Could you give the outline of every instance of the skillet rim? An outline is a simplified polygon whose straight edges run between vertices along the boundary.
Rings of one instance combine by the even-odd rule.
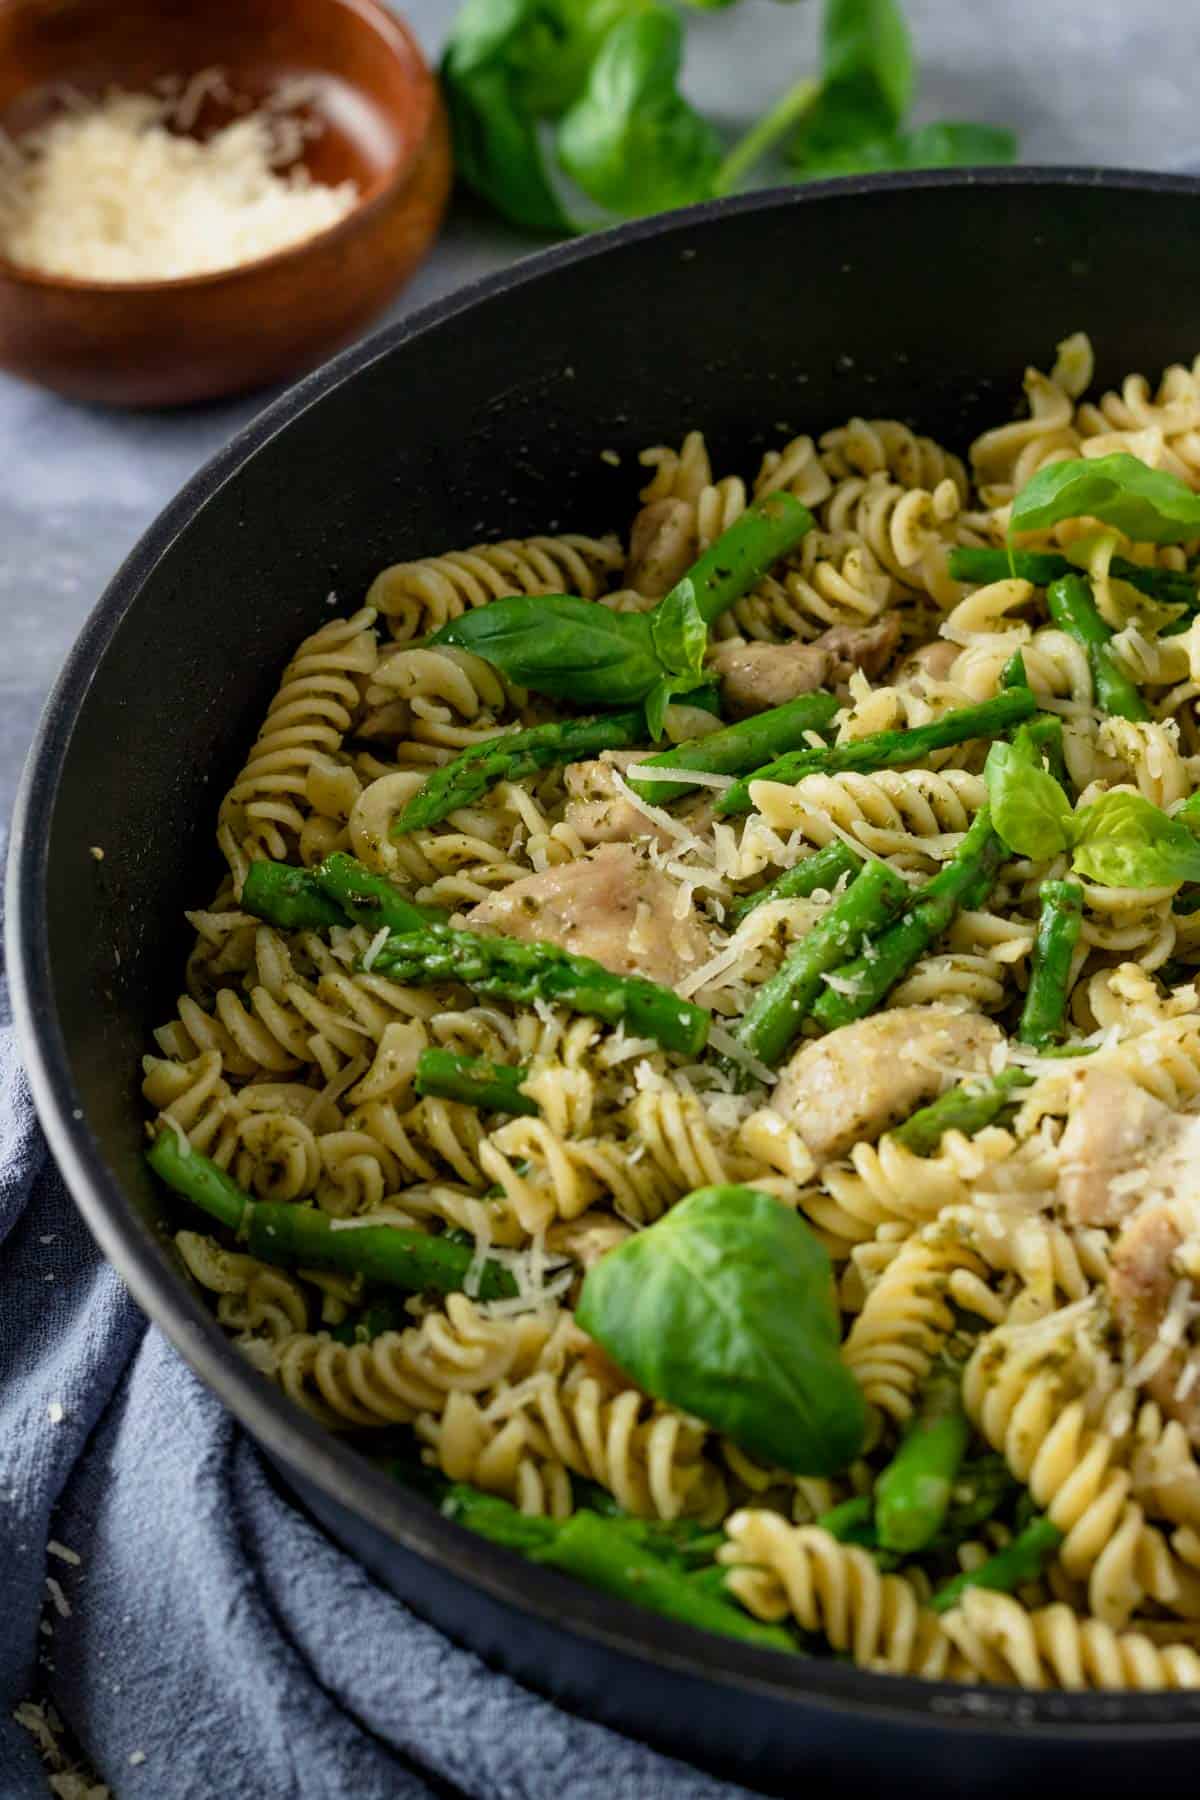
[[[547,248],[428,304],[343,351],[276,397],[189,479],[146,530],[108,584],[67,656],[42,713],[26,761],[14,811],[6,888],[6,946],[14,1019],[40,1122],[72,1198],[106,1258],[195,1372],[274,1458],[385,1537],[520,1614],[652,1668],[661,1667],[780,1703],[807,1702],[843,1717],[977,1736],[1058,1739],[1074,1745],[1161,1745],[1200,1736],[1200,1694],[982,1689],[871,1672],[808,1656],[793,1659],[725,1638],[719,1671],[711,1668],[712,1635],[624,1603],[482,1539],[439,1513],[424,1497],[387,1477],[260,1380],[148,1238],[86,1124],[54,1002],[44,907],[50,834],[36,824],[50,817],[79,711],[93,676],[125,614],[136,604],[145,581],[195,514],[289,424],[338,387],[441,323],[560,267],[604,256],[610,248],[686,231],[731,214],[785,210],[878,194],[947,188],[1101,189],[1200,196],[1200,177],[1068,165],[906,172],[818,182],[707,202]]]

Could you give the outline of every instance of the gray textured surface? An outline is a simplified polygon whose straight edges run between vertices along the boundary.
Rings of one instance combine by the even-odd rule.
[[[0,822],[7,818],[20,764],[42,702],[68,647],[106,581],[141,532],[182,481],[262,405],[264,397],[173,415],[122,415],[77,407],[0,377],[0,732]],[[1200,55],[1200,6],[1184,0],[1003,0],[909,0],[922,71],[920,115],[987,118],[1019,127],[1025,159],[1165,168],[1180,166],[1200,143],[1193,88]],[[790,7],[746,0],[737,13],[700,15],[692,21],[688,85],[694,97],[730,125],[754,115],[812,57],[818,16],[816,0]],[[476,217],[458,213],[431,260],[392,310],[396,316],[520,255],[534,246]],[[436,53],[457,0],[412,0],[406,9],[428,51]]]

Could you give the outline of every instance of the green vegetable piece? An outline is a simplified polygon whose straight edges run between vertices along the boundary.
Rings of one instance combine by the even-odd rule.
[[[381,1298],[354,1312],[341,1324],[330,1329],[329,1334],[334,1341],[350,1346],[371,1341],[386,1332],[403,1330],[414,1322],[403,1301]]]
[[[1200,845],[1179,813],[1172,818],[1136,793],[1114,789],[1077,814],[1073,867],[1076,872],[1102,886],[1140,888],[1164,886],[1200,879]]]
[[[1052,582],[1047,591],[1047,602],[1052,617],[1057,625],[1087,649],[1097,704],[1108,713],[1136,721],[1149,720],[1150,712],[1136,686],[1120,667],[1110,649],[1112,634],[1096,609],[1087,579],[1079,575],[1069,575]]]
[[[927,1106],[914,1113],[891,1133],[893,1141],[920,1156],[928,1156],[936,1151],[946,1133],[953,1130],[972,1136],[1001,1117],[1010,1105],[1015,1091],[1032,1084],[1033,1076],[1023,1069],[1012,1067],[987,1080],[966,1082],[955,1087]]]
[[[706,627],[738,599],[812,528],[812,514],[790,494],[780,491],[754,502],[701,556],[679,583],[648,614],[618,614],[600,603],[565,595],[505,597],[465,613],[430,636],[431,644],[451,644],[479,655],[510,678],[535,692],[581,704],[624,705],[644,701],[652,736],[660,734],[662,717],[672,696],[706,686],[702,665]]]
[[[819,1517],[815,1524],[841,1542],[852,1543],[872,1550],[877,1542],[873,1518],[873,1501],[869,1493],[846,1500]]]
[[[502,1498],[481,1491],[465,1483],[459,1482],[450,1485],[441,1503],[442,1514],[493,1542],[528,1555],[535,1555],[551,1545],[561,1529],[560,1522],[547,1517],[526,1515]]]
[[[690,586],[705,624],[710,625],[759,581],[777,561],[794,549],[814,524],[811,512],[791,494],[780,490],[755,501],[703,552],[672,593]],[[672,595],[659,604],[665,608]]]
[[[935,1612],[944,1613],[957,1605],[966,1589],[976,1587],[994,1591],[1009,1592],[1039,1578],[1047,1562],[1064,1541],[1064,1535],[1047,1517],[1036,1517],[1012,1541],[973,1571],[963,1573],[952,1579],[936,1592],[930,1603]]]
[[[389,832],[393,839],[433,825],[462,807],[472,804],[500,781],[518,781],[542,769],[592,757],[606,749],[631,747],[645,741],[647,728],[641,708],[630,711],[608,713],[592,718],[557,721],[489,739],[471,746],[433,772],[394,818]],[[489,607],[472,616],[482,616]],[[415,928],[397,925],[397,929]]]
[[[942,1546],[954,1549],[1004,1506],[1018,1490],[1018,1485],[1001,1454],[986,1453],[978,1457],[964,1461],[955,1482],[951,1502],[939,1541]]]
[[[250,866],[242,890],[242,904],[249,912],[282,929],[324,929],[358,923],[376,931],[381,924],[397,930],[421,929],[430,922],[444,922],[447,916],[440,908],[418,905],[406,897],[388,878],[374,873],[348,855],[337,853],[313,870],[299,869],[286,864],[258,861]]]
[[[804,77],[789,87],[771,107],[728,151],[712,182],[712,192],[717,196],[733,193],[753,168],[809,115],[821,94],[821,82],[814,77]]]
[[[1163,544],[1183,543],[1200,536],[1200,497],[1175,475],[1151,468],[1132,455],[1120,452],[1103,457],[1053,462],[1042,467],[1016,496],[1010,514],[1009,539],[1023,532],[1042,531],[1067,520],[1090,516],[1117,528],[1133,541]]]
[[[821,991],[823,975],[833,969],[867,939],[874,936],[907,903],[911,891],[903,879],[884,862],[870,862],[812,930],[792,950],[776,972],[758,990],[735,1035],[745,1050],[772,1068],[782,1060]]]
[[[791,151],[794,160],[806,166],[820,164],[865,143],[890,136],[901,125],[912,101],[915,77],[911,41],[902,10],[895,0],[826,0],[822,38],[822,85],[820,97],[806,118]]]
[[[719,797],[716,809],[722,816],[751,811],[750,785],[756,781],[797,782],[809,773],[835,774],[845,771],[871,771],[920,763],[936,750],[975,738],[993,739],[1031,716],[1038,708],[1032,691],[1014,687],[983,703],[949,712],[928,724],[905,730],[882,731],[822,749],[794,751],[748,774]]]
[[[1010,656],[1001,669],[997,682],[998,692],[1018,688],[1027,688],[1029,685],[1023,653],[1018,649]]]
[[[243,883],[241,903],[245,910],[281,929],[327,930],[335,925],[343,926],[348,922],[343,909],[326,896],[315,874],[307,869],[260,860],[251,863]]]
[[[1016,576],[1044,589],[1060,577],[1080,573],[1066,556],[1053,552],[992,549],[961,546],[950,549],[948,563],[950,576],[958,581],[984,584]],[[1166,604],[1181,604],[1194,611],[1198,605],[1197,583],[1194,575],[1178,571],[1144,567],[1123,557],[1112,557],[1110,575],[1127,583],[1147,596]]]
[[[763,760],[805,742],[809,733],[827,727],[839,709],[839,701],[832,695],[818,690],[647,759],[629,770],[626,778],[641,798],[653,805],[661,806],[694,789],[695,783],[648,779],[643,772],[660,768],[676,768],[734,776],[760,765]]]
[[[913,1554],[929,1546],[942,1527],[950,1505],[954,1483],[966,1450],[971,1429],[961,1401],[961,1368],[941,1365],[932,1371],[925,1384],[918,1411],[909,1423],[897,1452],[875,1482],[875,1520],[880,1546],[895,1553]]]
[[[550,1543],[536,1551],[536,1561],[571,1574],[619,1598],[693,1626],[767,1648],[794,1652],[795,1644],[785,1628],[763,1624],[743,1613],[736,1605],[705,1590],[623,1534],[612,1521],[580,1511],[558,1526]]]
[[[830,845],[808,856],[755,892],[742,897],[729,907],[730,922],[736,928],[748,914],[759,906],[775,900],[809,897],[819,890],[832,892],[843,877],[856,875],[863,865],[862,860],[842,840],[834,840]]]
[[[537,0],[467,0],[456,18],[441,66],[442,85],[449,113],[457,171],[462,179],[514,224],[554,234],[570,230],[570,222],[553,189],[538,138],[537,117],[524,103],[516,66],[528,50],[541,8]]]
[[[598,602],[567,595],[510,595],[464,613],[431,635],[432,645],[451,644],[480,656],[513,681],[540,694],[582,705],[628,706],[643,699],[666,668],[655,646],[651,613],[618,613]]]
[[[174,1129],[164,1129],[146,1154],[149,1165],[168,1185],[236,1234],[249,1253],[263,1261],[289,1268],[329,1268],[363,1276],[370,1282],[411,1292],[433,1289],[445,1293],[463,1290],[474,1256],[474,1249],[424,1232],[389,1226],[354,1226],[341,1228],[318,1208],[307,1204],[253,1201],[221,1168],[197,1151]],[[510,1271],[496,1262],[484,1262],[477,1294],[484,1299],[512,1296],[517,1288]]]
[[[682,57],[682,27],[675,14],[656,8],[627,18],[611,29],[593,63],[583,92],[560,122],[555,145],[561,167],[594,202],[625,217],[638,217],[709,197],[722,153],[720,140],[712,126],[684,98],[677,87]]]
[[[797,1473],[831,1474],[846,1466],[862,1448],[866,1421],[861,1391],[839,1358],[839,1318],[828,1255],[802,1219],[768,1195],[744,1187],[722,1186],[696,1190],[658,1221],[620,1245],[588,1270],[576,1310],[577,1321],[646,1392],[704,1419],[752,1454]]]
[[[1072,804],[1058,781],[1042,765],[1042,760],[1029,727],[1021,728],[1011,742],[997,741],[989,751],[984,772],[994,830],[1014,854],[1039,861],[1051,858],[1072,844],[1075,822]]]
[[[940,121],[909,131],[857,140],[821,151],[810,150],[803,161],[804,177],[835,176],[887,170],[1006,165],[1016,160],[1017,138],[1010,129],[982,124]]]
[[[420,986],[455,981],[479,993],[533,1006],[539,999],[614,1024],[624,1023],[633,1035],[650,1037],[669,1050],[698,1055],[707,1040],[711,1014],[664,987],[641,977],[616,975],[590,958],[574,955],[550,943],[521,941],[431,925],[425,931],[394,935],[378,950],[371,967],[403,983]]]
[[[412,902],[387,876],[377,873],[346,853],[336,852],[327,857],[312,873],[327,898],[340,906],[348,920],[375,931],[384,926],[393,931],[421,929],[427,924],[445,923],[448,916],[442,908]]]
[[[1083,891],[1077,882],[1050,880],[1042,883],[1040,890],[1041,908],[1034,948],[1031,976],[1018,1031],[1020,1041],[1040,1048],[1063,1035],[1073,958],[1082,928]]]
[[[969,910],[982,904],[994,882],[996,873],[1004,858],[1004,846],[991,827],[990,811],[984,806],[971,825],[955,855],[929,883],[912,897],[908,911],[874,940],[866,954],[836,969],[837,987],[830,985],[812,1008],[812,1017],[823,1030],[832,1030],[868,1015],[950,924],[958,909]]]
[[[419,1055],[414,1084],[417,1095],[437,1097],[473,1106],[481,1110],[533,1116],[540,1112],[538,1103],[520,1090],[528,1070],[454,1053],[440,1048],[428,1048]]]

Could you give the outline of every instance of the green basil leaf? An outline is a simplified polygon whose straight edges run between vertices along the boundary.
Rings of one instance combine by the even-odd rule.
[[[666,668],[673,673],[700,678],[708,642],[708,628],[696,598],[694,582],[686,575],[648,615],[655,649]]]
[[[588,1270],[576,1310],[576,1320],[641,1387],[663,1401],[698,1416],[764,1461],[800,1474],[831,1475],[844,1468],[861,1451],[867,1421],[861,1390],[839,1357],[839,1317],[829,1256],[802,1218],[773,1197],[748,1187],[720,1186],[695,1191],[653,1225],[628,1239]]]
[[[830,158],[873,141],[891,139],[902,124],[913,98],[914,70],[911,41],[904,17],[897,0],[827,0],[823,29],[822,88],[819,99],[808,114],[789,154],[802,164],[827,164]]]
[[[1103,457],[1056,462],[1043,467],[1018,494],[1011,508],[1009,535],[1045,529],[1069,519],[1091,516],[1115,527],[1135,542],[1180,543],[1200,536],[1200,497],[1173,474],[1150,468],[1137,458],[1120,452]]]
[[[431,635],[429,643],[454,645],[477,654],[515,682],[538,693],[583,704],[616,707],[640,702],[663,674],[648,614],[619,614],[597,603],[573,596],[518,596],[499,599],[462,615]]]
[[[1103,886],[1137,888],[1166,886],[1200,879],[1200,845],[1181,818],[1172,818],[1138,794],[1124,791],[1109,792],[1077,814],[1074,871]]]
[[[998,741],[991,746],[984,768],[993,827],[1008,848],[1018,855],[1041,862],[1069,847],[1074,837],[1075,815],[1069,799],[1057,780],[1042,767],[1041,759],[1024,729],[1010,742]]]
[[[910,133],[897,133],[811,151],[804,159],[803,174],[809,178],[901,169],[1003,164],[1014,161],[1018,141],[1010,130],[985,125],[933,123]]]
[[[557,126],[556,149],[561,167],[594,202],[624,216],[642,216],[708,197],[723,152],[716,132],[677,89],[682,53],[682,29],[677,16],[661,7],[623,19],[610,30],[590,69],[585,89]]]
[[[466,76],[456,76],[448,60],[443,66],[443,84],[452,133],[456,169],[461,178],[512,223],[532,230],[558,234],[573,228],[550,182],[535,121],[521,117],[514,103],[508,73],[502,68],[482,68]]]
[[[578,97],[585,87],[591,66],[610,32],[621,20],[654,10],[658,0],[538,0],[536,21],[510,53],[519,104],[526,111],[538,117],[558,118]]]

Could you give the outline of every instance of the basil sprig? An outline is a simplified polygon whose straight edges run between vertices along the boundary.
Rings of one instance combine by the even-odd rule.
[[[1133,455],[1121,452],[1102,457],[1054,462],[1042,468],[1022,489],[1011,506],[1009,540],[1021,533],[1044,530],[1068,520],[1091,516],[1118,529],[1134,542],[1179,544],[1200,536],[1200,496],[1174,475],[1151,468]]]
[[[646,1392],[710,1423],[753,1455],[799,1474],[830,1475],[844,1468],[862,1450],[866,1421],[862,1392],[839,1356],[840,1325],[829,1255],[800,1217],[771,1196],[744,1186],[720,1186],[700,1189],[596,1263],[585,1277],[575,1319]]]
[[[452,28],[442,67],[459,175],[509,220],[534,231],[560,234],[733,192],[765,157],[785,141],[799,180],[862,168],[902,168],[1013,160],[1013,134],[995,128],[950,122],[904,129],[915,87],[912,47],[899,0],[825,0],[821,69],[791,80],[782,96],[723,154],[719,132],[685,97],[680,82],[683,42],[679,15],[661,0],[466,0]],[[693,10],[720,11],[737,0],[686,0]]]
[[[1041,862],[1070,849],[1073,872],[1103,887],[1152,888],[1200,880],[1200,843],[1190,830],[1188,820],[1200,820],[1200,808],[1171,816],[1135,792],[1119,789],[1101,795],[1095,802],[1076,811],[1055,776],[1042,766],[1040,753],[1026,727],[1009,743],[994,743],[984,767],[993,827],[1012,853]]]
[[[477,654],[515,682],[542,695],[586,706],[622,707],[644,703],[651,737],[662,736],[666,710],[672,699],[707,685],[704,663],[709,626],[812,528],[812,514],[790,494],[778,491],[751,504],[649,613],[618,613],[600,603],[568,595],[508,596],[469,611],[432,634],[429,643],[454,645]]]

